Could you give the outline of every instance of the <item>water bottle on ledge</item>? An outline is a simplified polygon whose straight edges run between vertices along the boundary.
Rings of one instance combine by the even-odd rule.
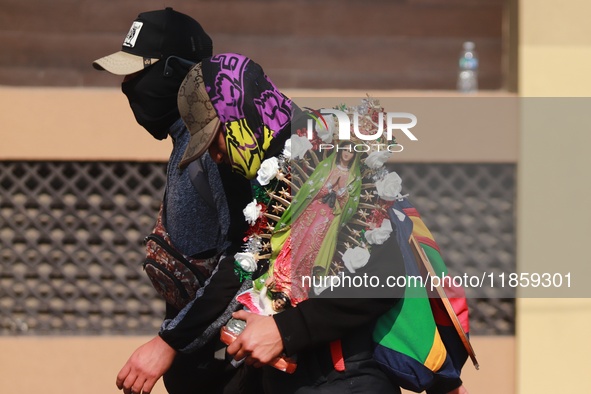
[[[457,91],[464,93],[475,93],[478,89],[478,57],[475,48],[475,44],[469,41],[468,42],[464,42],[463,47],[459,60],[459,67],[457,85]]]

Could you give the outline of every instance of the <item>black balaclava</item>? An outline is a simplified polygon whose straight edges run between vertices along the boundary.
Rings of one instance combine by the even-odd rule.
[[[177,96],[179,88],[191,65],[187,62],[174,57],[162,60],[140,72],[137,76],[121,84],[122,91],[128,99],[129,103],[137,122],[147,130],[155,139],[162,140],[167,138],[169,128],[180,116],[177,106]]]

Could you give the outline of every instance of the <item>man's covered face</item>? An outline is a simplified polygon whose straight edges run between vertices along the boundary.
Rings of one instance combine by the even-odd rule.
[[[154,138],[161,140],[167,137],[170,126],[180,117],[177,106],[177,95],[180,85],[188,71],[188,67],[178,62],[168,62],[169,72],[165,76],[166,61],[162,60],[139,72],[126,77],[122,83],[122,92],[126,95],[137,122],[147,130]]]

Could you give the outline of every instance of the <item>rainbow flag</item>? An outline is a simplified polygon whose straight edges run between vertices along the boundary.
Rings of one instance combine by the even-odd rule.
[[[412,278],[429,276],[427,270],[413,245],[421,248],[437,277],[448,273],[447,268],[441,256],[439,247],[415,208],[405,198],[395,201],[389,211],[390,219],[404,260],[407,282],[404,298],[378,320],[374,332],[374,341],[376,345],[374,357],[394,381],[405,389],[417,392],[421,392],[436,384],[445,386],[445,381],[457,380],[460,376],[461,370],[468,356],[466,345],[467,337],[463,339],[461,334],[469,334],[468,308],[463,287],[443,286],[449,301],[445,300],[431,290],[427,282],[422,283]],[[445,306],[443,300],[452,308],[456,316],[451,316]],[[459,324],[463,332],[458,333]]]

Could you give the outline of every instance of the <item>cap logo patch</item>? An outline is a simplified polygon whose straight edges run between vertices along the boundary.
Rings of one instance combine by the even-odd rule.
[[[134,47],[137,39],[139,35],[141,29],[143,25],[143,22],[134,21],[124,41],[123,45],[129,47]]]

